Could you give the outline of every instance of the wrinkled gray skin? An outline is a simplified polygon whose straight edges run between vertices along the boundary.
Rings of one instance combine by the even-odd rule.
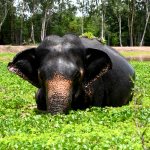
[[[73,35],[66,35],[62,37],[56,36],[52,36],[46,37],[42,43],[36,48],[29,49],[17,54],[11,63],[8,64],[8,68],[10,71],[15,73],[31,83],[39,89],[36,95],[37,108],[41,110],[46,110],[52,114],[63,113],[67,113],[71,109],[77,110],[78,109],[84,109],[91,106],[96,106],[100,107],[109,106],[121,106],[129,103],[132,97],[132,92],[134,76],[134,70],[124,57],[121,56],[118,52],[111,48],[107,46],[102,45],[96,39],[91,40],[86,38],[80,38]]]

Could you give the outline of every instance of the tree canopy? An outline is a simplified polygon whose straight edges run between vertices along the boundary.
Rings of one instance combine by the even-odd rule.
[[[0,0],[0,44],[34,44],[39,42],[43,40],[45,36],[52,34],[56,34],[61,36],[67,33],[72,33],[77,35],[81,35],[86,32],[91,33],[96,37],[100,38],[102,41],[106,41],[106,44],[116,46],[135,46],[150,45],[150,1],[148,0],[41,0]]]

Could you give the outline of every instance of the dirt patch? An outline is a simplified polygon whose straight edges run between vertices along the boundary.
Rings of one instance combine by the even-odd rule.
[[[24,50],[27,49],[32,48],[37,46],[35,45],[33,45],[29,46],[31,45],[23,46],[19,46],[5,45],[0,45],[0,53],[2,53],[7,52],[5,53],[9,52],[12,53],[16,53]]]
[[[150,46],[144,46],[140,47],[112,47],[118,51],[141,51],[150,52]]]
[[[121,53],[124,54],[126,53],[126,55],[124,55],[128,61],[134,61],[132,60],[137,61],[150,61],[150,47],[146,46],[144,47],[112,47]],[[133,54],[131,53],[136,53],[133,55],[137,54],[135,55],[137,56],[132,56]],[[127,54],[128,52],[128,56]]]
[[[145,56],[139,55],[141,56],[129,56],[125,58],[129,61],[150,61],[150,56]]]
[[[25,45],[19,46],[5,45],[0,45],[0,52],[9,52],[16,53],[29,48],[37,47],[37,45]],[[147,46],[143,47],[112,47],[118,51],[145,51],[148,52],[146,51],[150,52],[150,47],[149,46],[145,47]]]
[[[140,52],[149,52],[150,53],[150,47],[112,47],[115,49],[120,52],[139,52],[138,56],[126,56],[127,60],[131,60],[146,61],[150,61],[150,54],[145,55],[141,54],[143,53],[140,54]],[[0,53],[17,53],[26,49],[37,47],[37,45],[24,45],[20,46],[4,45],[0,45]]]

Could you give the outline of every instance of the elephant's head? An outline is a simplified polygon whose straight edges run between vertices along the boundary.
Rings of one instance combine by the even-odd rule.
[[[8,64],[9,71],[13,72],[20,76],[24,79],[28,81],[35,86],[41,89],[43,97],[43,104],[46,100],[46,107],[47,111],[53,114],[60,113],[66,113],[70,109],[72,101],[77,99],[84,91],[84,85],[86,85],[90,82],[105,68],[107,68],[107,72],[111,67],[111,63],[110,59],[107,54],[99,50],[88,48],[86,48],[78,37],[71,35],[65,35],[64,37],[54,36],[50,36],[45,38],[43,42],[36,48],[28,49],[24,51],[19,53],[14,57],[13,61]]]

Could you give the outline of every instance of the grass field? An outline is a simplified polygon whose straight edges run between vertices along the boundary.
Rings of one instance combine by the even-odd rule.
[[[36,108],[34,94],[37,89],[27,82],[12,74],[7,71],[7,63],[11,60],[14,55],[9,53],[0,53],[0,123],[0,150],[13,150],[17,149],[41,150],[86,150],[135,150],[150,149],[150,62],[131,62],[136,71],[136,79],[135,94],[132,102],[127,106],[115,108],[110,107],[102,108],[91,108],[84,111],[79,110],[77,111],[72,111],[67,115],[59,115],[53,116],[39,112]]]

